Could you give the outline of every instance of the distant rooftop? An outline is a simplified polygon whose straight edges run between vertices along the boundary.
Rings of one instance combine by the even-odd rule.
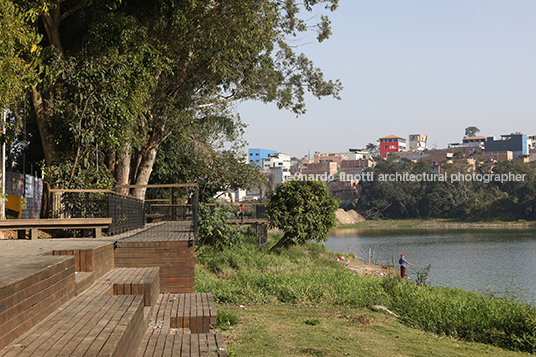
[[[389,135],[384,137],[378,138],[381,139],[401,139],[405,140],[407,139],[394,135]]]

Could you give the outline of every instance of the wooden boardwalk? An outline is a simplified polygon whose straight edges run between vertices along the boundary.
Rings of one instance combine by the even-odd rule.
[[[189,241],[193,241],[194,239],[192,228],[192,222],[186,221],[167,221],[153,224],[150,228],[141,231],[135,234],[126,236],[123,238],[117,240],[120,245],[124,242],[141,242],[145,243],[156,242],[168,242]]]

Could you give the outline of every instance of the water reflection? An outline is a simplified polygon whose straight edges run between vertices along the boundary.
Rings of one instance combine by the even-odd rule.
[[[348,252],[349,247],[359,258],[368,259],[369,249],[373,254],[373,260],[377,262],[391,262],[394,256],[397,261],[402,252],[415,267],[408,267],[409,277],[414,279],[419,268],[431,264],[432,268],[428,277],[428,283],[441,286],[458,287],[468,290],[504,292],[506,287],[524,295],[529,302],[536,303],[536,229],[499,229],[493,228],[471,229],[459,229],[433,228],[427,229],[401,228],[399,229],[373,229],[369,230],[349,229],[336,229],[331,232],[325,245],[332,251]]]

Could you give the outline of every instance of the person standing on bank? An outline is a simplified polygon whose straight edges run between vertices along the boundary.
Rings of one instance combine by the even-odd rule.
[[[413,265],[407,261],[404,256],[404,254],[401,254],[401,256],[399,260],[401,275],[402,280],[405,276],[406,270],[406,264]]]

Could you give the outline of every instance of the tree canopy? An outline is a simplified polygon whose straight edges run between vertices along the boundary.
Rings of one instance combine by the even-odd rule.
[[[334,212],[338,207],[338,200],[329,196],[329,193],[325,184],[319,181],[295,180],[289,180],[277,186],[274,192],[269,193],[269,198],[266,204],[266,214],[269,219],[270,226],[280,229],[284,232],[283,236],[269,251],[273,251],[278,248],[298,244],[305,244],[307,241],[312,240],[320,242],[325,240],[331,228],[336,225],[336,217]]]
[[[267,0],[168,0],[146,1],[135,0],[107,1],[52,0],[42,3],[24,0],[14,0],[27,21],[25,25],[32,29],[32,36],[41,38],[31,59],[25,62],[40,79],[30,87],[30,99],[41,138],[46,164],[52,173],[63,173],[56,181],[68,186],[77,181],[73,178],[80,169],[89,170],[101,161],[119,184],[148,184],[160,146],[164,141],[193,121],[206,120],[206,107],[227,116],[229,103],[240,100],[257,100],[276,103],[277,107],[301,114],[305,112],[305,92],[317,97],[332,96],[338,98],[342,87],[339,81],[325,80],[322,73],[305,55],[295,52],[295,40],[303,32],[316,30],[318,42],[330,37],[329,19],[323,15],[313,24],[305,19],[318,5],[324,5],[325,11],[334,11],[339,0],[307,0],[303,2]],[[134,196],[143,197],[144,189],[131,191]],[[68,173],[53,168],[69,166]]]
[[[373,174],[374,180],[362,181],[360,195],[357,205],[358,210],[368,218],[387,218],[391,219],[408,218],[422,218],[445,217],[467,219],[488,219],[496,217],[503,219],[536,219],[536,165],[529,163],[506,161],[490,162],[485,159],[485,155],[474,153],[477,160],[475,170],[468,174],[466,163],[460,162],[452,164],[445,162],[440,163],[442,175],[446,175],[446,180],[426,179],[409,181],[380,179],[382,175],[414,175],[431,174],[438,171],[436,166],[422,161],[416,163],[403,159],[398,162],[386,160],[379,161],[376,166],[365,171]],[[469,175],[472,179],[452,179],[452,177],[460,174]],[[512,179],[512,175],[519,175],[520,180]],[[501,182],[502,175],[510,179]],[[478,176],[473,179],[473,173]]]
[[[472,137],[476,136],[477,133],[480,132],[480,129],[475,126],[470,126],[466,128],[465,129],[465,133],[464,137],[466,138],[468,137]]]
[[[27,87],[37,80],[35,73],[32,68],[31,56],[40,50],[37,45],[41,39],[40,35],[32,30],[32,27],[25,22],[21,9],[10,0],[4,0],[0,2],[0,110],[10,108],[21,102],[22,98]]]

